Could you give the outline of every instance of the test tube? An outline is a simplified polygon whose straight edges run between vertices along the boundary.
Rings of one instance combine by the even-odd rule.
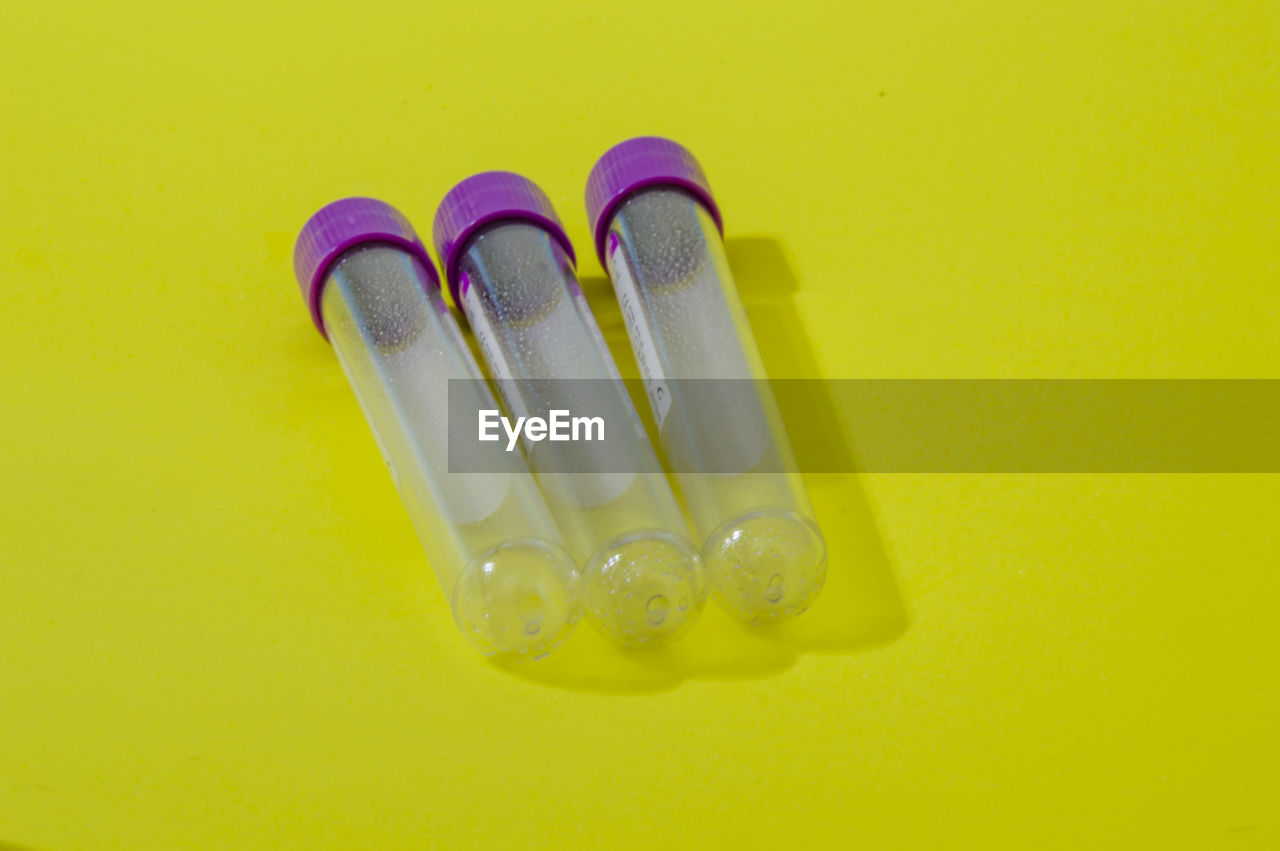
[[[576,279],[573,249],[546,194],[526,178],[509,172],[487,172],[464,180],[447,193],[436,214],[433,233],[452,296],[467,318],[508,411],[513,413],[582,409],[622,428],[623,434],[607,435],[610,458],[596,458],[590,445],[579,444],[577,466],[566,468],[560,448],[549,442],[525,443],[529,463],[570,550],[582,566],[582,597],[589,616],[608,636],[625,645],[640,645],[681,635],[696,619],[707,591],[698,551],[687,539],[687,526]]]
[[[317,330],[329,340],[356,396],[460,630],[484,655],[536,658],[545,654],[570,634],[581,608],[576,595],[578,572],[522,459],[517,455],[486,464],[487,473],[450,473],[447,434],[449,379],[464,378],[477,408],[492,407],[493,399],[441,293],[435,267],[409,222],[394,208],[373,198],[346,198],[322,208],[303,227],[294,250],[295,272]]]
[[[702,555],[717,600],[726,610],[751,623],[763,623],[804,612],[822,588],[826,566],[826,546],[797,467],[748,320],[731,275],[723,244],[720,212],[700,165],[685,148],[665,138],[645,137],[625,141],[606,152],[590,171],[585,200],[598,256],[610,275],[653,412],[666,459],[703,542]]]

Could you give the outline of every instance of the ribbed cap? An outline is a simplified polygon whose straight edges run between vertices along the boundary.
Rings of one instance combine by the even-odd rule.
[[[674,141],[659,137],[638,137],[620,143],[607,151],[594,165],[589,175],[585,193],[586,207],[598,257],[605,265],[605,239],[613,214],[626,198],[638,190],[652,186],[669,185],[681,188],[690,193],[704,205],[723,234],[723,227],[720,212],[702,168],[690,152]]]
[[[309,219],[300,232],[294,250],[295,275],[316,327],[327,340],[320,309],[321,290],[330,268],[343,252],[363,243],[382,243],[399,247],[419,258],[434,286],[440,287],[438,274],[427,250],[408,221],[398,210],[386,203],[373,198],[353,197],[333,202],[322,208]]]
[[[446,276],[455,304],[460,304],[458,288],[458,262],[470,239],[484,226],[503,220],[523,220],[544,228],[558,243],[576,265],[574,251],[551,202],[540,188],[526,177],[510,172],[494,171],[474,175],[457,184],[446,194],[435,215],[433,226],[433,241],[444,265]]]

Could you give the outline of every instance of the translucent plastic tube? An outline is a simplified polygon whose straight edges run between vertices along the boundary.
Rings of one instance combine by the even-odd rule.
[[[748,622],[760,623],[801,613],[819,593],[825,578],[826,548],[768,384],[760,356],[730,272],[721,238],[719,211],[700,166],[688,151],[670,140],[648,137],[629,140],[608,151],[595,165],[588,179],[586,200],[597,251],[612,280],[657,423],[664,453],[704,543],[702,553],[718,603]]]
[[[481,373],[442,297],[433,263],[407,220],[395,209],[374,199],[348,198],[324,207],[306,223],[295,246],[295,271],[317,328],[330,342],[357,397],[460,630],[483,653],[537,658],[568,636],[580,614],[576,591],[578,572],[521,457],[513,454],[504,467],[488,473],[450,473],[447,439],[448,381],[452,378],[478,379]],[[470,401],[480,408],[494,404],[482,380],[462,384],[478,397]]]
[[[625,435],[609,435],[608,450],[614,457],[593,459],[590,446],[581,445],[580,464],[568,470],[557,447],[549,442],[525,444],[529,461],[570,551],[583,567],[582,596],[590,616],[609,636],[624,644],[641,644],[680,635],[696,618],[707,590],[698,553],[688,540],[685,520],[633,408],[575,276],[573,250],[546,195],[526,178],[506,172],[491,172],[470,177],[449,191],[436,214],[434,233],[452,293],[477,336],[482,353],[511,415],[561,410],[600,416],[607,423],[626,424]]]

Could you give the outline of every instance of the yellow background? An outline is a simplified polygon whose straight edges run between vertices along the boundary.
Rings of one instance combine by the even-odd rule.
[[[0,848],[706,846],[898,846],[1267,845],[1277,842],[1280,476],[814,476],[809,484],[831,544],[831,589],[805,621],[775,635],[748,634],[710,612],[698,632],[666,653],[633,657],[610,650],[585,627],[543,667],[509,671],[478,659],[457,634],[334,357],[309,323],[291,273],[292,239],[311,211],[343,194],[373,194],[400,206],[425,232],[442,193],[472,171],[522,170],[547,188],[579,249],[584,285],[627,374],[635,368],[589,240],[580,194],[589,166],[607,146],[639,132],[672,135],[698,154],[724,208],[730,253],[771,373],[836,377],[1280,377],[1280,3],[1265,2],[910,2],[433,4],[418,3],[6,3],[0,42]]]

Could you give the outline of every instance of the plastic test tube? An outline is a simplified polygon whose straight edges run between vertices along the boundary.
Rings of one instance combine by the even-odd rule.
[[[533,182],[510,172],[488,172],[463,180],[446,195],[436,214],[433,239],[443,259],[450,290],[474,331],[486,362],[512,415],[558,409],[576,412],[575,405],[590,404],[588,413],[612,423],[627,423],[627,434],[609,437],[610,464],[586,464],[567,472],[551,444],[525,442],[530,464],[570,550],[583,567],[582,598],[593,621],[615,641],[631,646],[674,637],[695,621],[707,590],[698,553],[687,539],[687,526],[576,279],[574,252],[549,200]],[[590,447],[582,443],[581,452],[591,462]]]
[[[329,340],[356,395],[460,629],[484,653],[537,658],[568,636],[580,614],[576,594],[577,570],[522,459],[514,454],[505,468],[486,474],[450,474],[447,441],[447,391],[449,378],[480,378],[480,371],[442,297],[434,265],[408,221],[392,207],[375,199],[349,198],[325,206],[306,223],[294,248],[295,271],[317,329]],[[492,398],[482,381],[470,381],[477,407],[492,407]]]
[[[646,136],[623,142],[605,153],[591,170],[586,189],[586,204],[597,252],[613,283],[657,424],[664,453],[704,543],[702,554],[718,603],[747,622],[761,623],[803,612],[820,591],[825,578],[826,546],[795,463],[747,318],[732,278],[722,242],[720,213],[700,165],[687,150],[670,140]]]

